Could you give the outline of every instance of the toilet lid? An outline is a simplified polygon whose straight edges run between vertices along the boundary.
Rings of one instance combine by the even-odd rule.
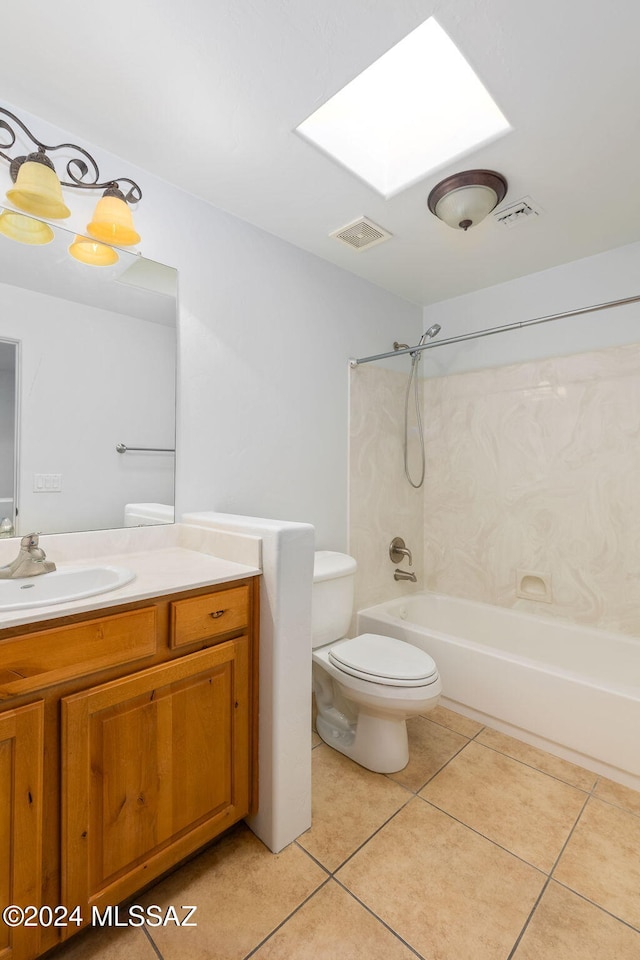
[[[437,667],[432,658],[422,650],[406,642],[391,637],[374,634],[364,634],[348,640],[330,649],[328,655],[330,662],[339,669],[351,675],[386,685],[405,686],[421,686],[435,682],[438,678]]]

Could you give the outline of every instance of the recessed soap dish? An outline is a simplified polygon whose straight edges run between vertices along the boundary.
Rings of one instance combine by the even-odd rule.
[[[552,603],[551,574],[524,570],[516,570],[516,594],[519,598],[544,602],[548,603]]]

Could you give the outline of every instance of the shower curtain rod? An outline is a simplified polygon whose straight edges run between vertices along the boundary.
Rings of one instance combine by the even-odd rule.
[[[435,348],[454,343],[462,342],[530,326],[619,306],[626,305],[640,301],[640,295],[627,298],[610,301],[573,310],[514,323],[493,327],[441,340],[437,340],[407,348],[362,358],[351,358],[348,363],[352,368],[365,363]]]

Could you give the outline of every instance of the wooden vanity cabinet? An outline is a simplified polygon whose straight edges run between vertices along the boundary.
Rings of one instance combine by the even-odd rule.
[[[0,713],[0,910],[12,904],[25,905],[40,902],[41,885],[43,821],[43,701]],[[0,922],[0,960],[24,960],[37,955],[39,948],[38,927],[19,926],[13,929]]]
[[[91,922],[92,911],[114,906],[133,895],[236,822],[257,810],[258,579],[248,579],[81,617],[0,632],[0,904],[79,907],[84,923]],[[77,931],[78,925],[8,929],[0,921],[0,960],[30,960]],[[76,654],[81,647],[87,655],[83,662]]]

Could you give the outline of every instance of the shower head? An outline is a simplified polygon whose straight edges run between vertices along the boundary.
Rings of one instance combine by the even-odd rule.
[[[436,323],[429,327],[422,336],[419,342],[420,345],[425,344],[426,340],[435,337],[439,333],[441,329],[440,325]]]
[[[423,346],[427,340],[435,337],[441,331],[441,326],[436,323],[429,327],[422,335],[418,343],[418,346]],[[410,355],[414,361],[421,358],[422,351],[415,350]]]

